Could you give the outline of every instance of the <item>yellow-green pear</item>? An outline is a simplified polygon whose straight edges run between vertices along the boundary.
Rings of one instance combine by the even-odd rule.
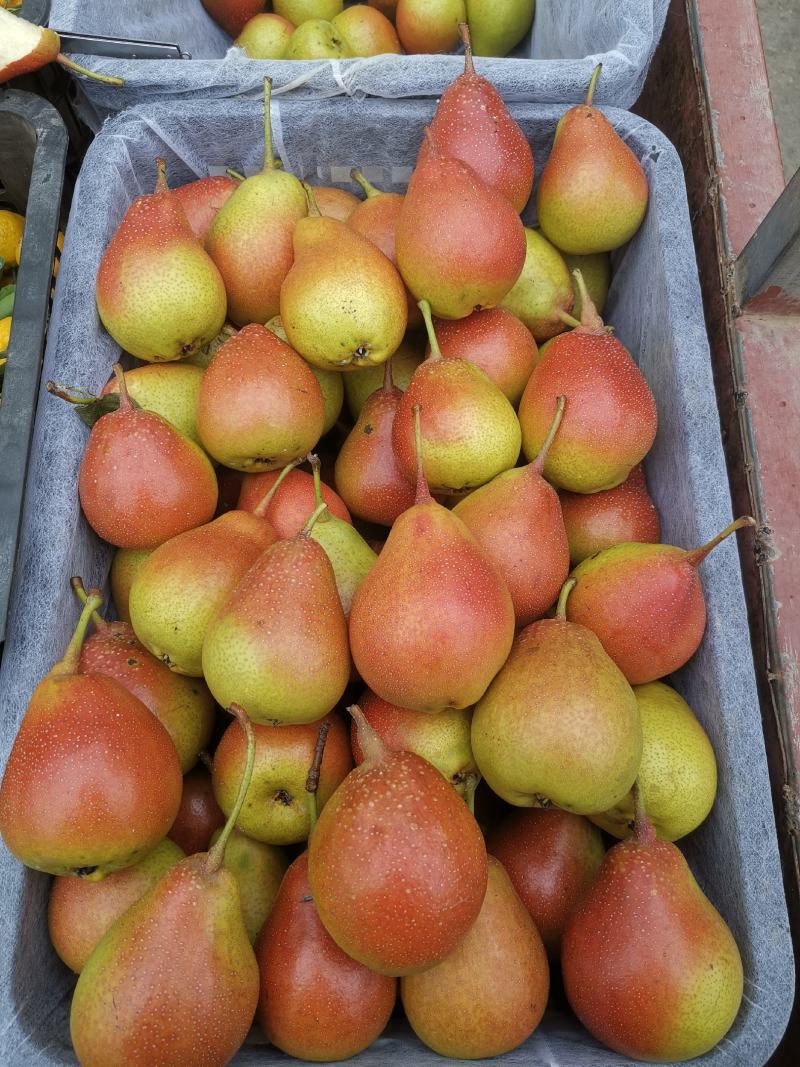
[[[246,56],[253,59],[283,59],[295,28],[293,24],[283,17],[271,12],[257,14],[248,21],[233,43],[243,50]]]
[[[310,20],[321,19],[330,20],[343,10],[343,0],[273,0],[273,8],[274,12],[297,26]]]
[[[129,605],[129,594],[134,579],[144,561],[152,554],[153,549],[117,549],[112,560],[109,578],[110,589],[116,612],[116,617],[121,621],[130,622]]]
[[[643,738],[642,758],[637,780],[649,818],[660,838],[674,842],[698,827],[709,814],[716,795],[717,771],[715,755],[707,735],[688,704],[674,689],[660,681],[632,687],[639,707]],[[619,838],[626,838],[634,827],[634,796],[630,793],[613,808],[591,817],[598,826]]]
[[[202,447],[197,431],[196,418],[197,399],[203,374],[203,368],[185,362],[172,362],[160,364],[152,364],[139,367],[123,372],[128,394],[138,406],[157,413],[168,421],[185,436]],[[120,385],[114,376],[103,389],[101,395],[118,394]]]
[[[511,290],[501,301],[501,305],[521,320],[533,335],[537,342],[543,342],[563,331],[566,327],[560,316],[560,312],[570,312],[574,302],[573,286],[569,271],[561,253],[539,230],[525,227],[526,249],[525,262],[521,274]]]
[[[384,368],[380,366],[361,368],[357,374],[341,375],[348,408],[353,419],[357,420],[366,401],[373,393],[381,389],[384,379]],[[405,391],[416,369],[425,358],[423,339],[416,335],[408,334],[392,357],[392,375],[393,383],[400,391]]]
[[[295,29],[290,38],[283,58],[290,60],[335,59],[348,58],[350,54],[345,43],[331,22],[323,19],[313,19],[302,23]]]
[[[575,270],[580,270],[586,288],[598,314],[602,314],[604,309],[611,281],[611,264],[609,252],[600,252],[587,255],[577,255],[564,252],[563,257],[571,276]],[[580,288],[574,285],[575,300],[571,313],[575,319],[581,319],[582,303]]]
[[[625,798],[637,777],[642,753],[642,731],[636,698],[628,682],[589,629],[566,621],[566,599],[575,583],[572,578],[563,586],[555,618],[536,621],[519,633],[506,662],[476,706],[472,724],[472,749],[478,768],[492,790],[509,803],[522,807],[555,805],[579,815],[605,810]]]
[[[530,30],[535,12],[535,0],[466,0],[467,20],[470,30],[474,55],[504,57],[515,48]]]
[[[223,867],[232,872],[237,878],[245,928],[250,942],[254,944],[263,924],[270,912],[288,864],[288,857],[281,848],[252,839],[234,827],[224,849]],[[211,845],[215,844],[222,832],[221,827],[211,836]]]

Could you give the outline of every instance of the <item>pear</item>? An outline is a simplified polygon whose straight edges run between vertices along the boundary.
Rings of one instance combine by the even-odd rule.
[[[275,486],[274,491],[264,509],[263,514],[275,531],[279,539],[288,539],[297,535],[302,529],[315,505],[315,486],[313,476],[299,469],[290,469],[276,487],[280,475],[277,471],[246,475],[243,480],[238,503],[240,509],[250,512],[257,508]],[[337,493],[323,482],[320,486],[322,497],[328,508],[330,514],[346,522],[351,522],[349,511]]]
[[[525,232],[518,215],[509,200],[501,193],[486,184],[468,164],[448,157],[440,150],[431,131],[427,130],[398,218],[396,229],[396,249],[397,263],[403,280],[417,300],[427,299],[435,316],[448,319],[461,319],[474,311],[499,305],[520,277],[525,261]]]
[[[197,432],[196,417],[197,399],[203,374],[202,368],[184,362],[150,364],[124,372],[125,385],[129,396],[138,406],[161,416],[183,435],[196,444],[201,445]],[[101,396],[119,393],[119,385],[115,377],[102,389]]]
[[[381,389],[385,375],[385,366],[365,367],[356,374],[348,374],[342,375],[347,406],[354,421],[358,419],[361,411],[369,396]],[[399,347],[392,355],[392,382],[401,392],[405,391],[417,368],[425,357],[424,348],[416,335],[408,334]],[[422,324],[422,315],[415,302],[414,308]]]
[[[557,438],[548,452],[543,474],[552,485],[575,492],[592,493],[613,488],[623,482],[649,451],[656,436],[657,414],[654,397],[642,373],[620,341],[608,334],[591,301],[579,271],[575,276],[582,295],[582,320],[576,328],[554,340],[533,370],[519,407],[523,452],[532,460],[540,451],[551,424],[558,394],[566,396],[566,411]]]
[[[518,317],[539,344],[564,331],[565,325],[560,316],[560,312],[570,312],[575,300],[569,269],[561,253],[536,229],[525,227],[526,254],[523,269],[517,281],[502,301],[502,307]]]
[[[213,521],[168,541],[151,554],[138,570],[130,590],[129,607],[132,625],[136,636],[150,652],[177,673],[198,677],[203,674],[201,658],[203,640],[212,618],[262,551],[277,539],[276,531],[264,517],[278,478],[251,515],[241,509],[228,512]]]
[[[170,840],[164,839],[135,864],[110,874],[98,882],[67,876],[56,877],[51,886],[48,909],[48,929],[52,943],[60,959],[78,975],[96,946],[117,919],[146,892],[172,867],[184,857],[184,852]]]
[[[590,629],[565,620],[566,601],[575,583],[571,578],[562,589],[555,618],[534,622],[519,633],[507,661],[475,708],[472,725],[472,748],[479,769],[489,786],[506,801],[520,807],[552,804],[580,815],[613,808],[629,791],[638,773],[642,750],[642,733],[636,697],[621,673]]]
[[[331,21],[320,19],[310,19],[297,26],[290,38],[283,58],[289,60],[307,60],[324,59],[335,60],[348,58],[350,54],[343,39],[339,36]]]
[[[204,765],[198,765],[184,777],[180,807],[168,835],[169,839],[175,843],[188,855],[208,851],[214,832],[224,826],[226,817],[215,800],[210,773]]]
[[[602,314],[607,298],[611,280],[611,263],[609,253],[605,252],[600,252],[587,255],[563,254],[564,261],[571,274],[576,270],[580,270],[590,296],[598,313]],[[576,287],[575,294],[575,302],[570,313],[577,319],[581,319],[581,299],[580,292]]]
[[[448,708],[434,716],[389,704],[367,689],[359,701],[363,714],[369,724],[389,749],[414,752],[438,769],[460,795],[466,796],[470,778],[477,778],[477,770],[470,744],[471,709]],[[351,725],[351,740],[353,755],[357,764],[363,763],[364,755],[359,745],[357,725],[354,721]]]
[[[370,183],[360,171],[353,167],[350,177],[361,186],[366,195],[366,199],[360,202],[347,220],[349,226],[374,244],[396,265],[395,237],[397,222],[404,198],[402,194],[383,192]],[[414,298],[406,286],[408,329],[414,329],[422,325],[422,318]]]
[[[311,207],[310,215],[296,226],[293,239],[295,261],[281,288],[280,315],[290,343],[308,362],[327,370],[354,370],[364,366],[383,363],[400,346],[407,324],[407,304],[403,282],[395,267],[374,244],[338,220],[321,216],[316,208],[310,187],[305,186]]]
[[[402,49],[395,28],[384,14],[364,4],[356,4],[335,15],[331,21],[336,33],[342,40],[349,55],[356,57],[369,57],[387,54],[402,54]]]
[[[99,880],[107,873],[135,864],[165,836],[179,807],[182,778],[176,750],[165,728],[140,700],[109,676],[78,673],[81,650],[89,622],[103,599],[97,590],[91,590],[65,654],[33,691],[8,760],[0,789],[0,832],[9,850],[30,868],[58,875],[74,875]]]
[[[639,464],[631,472],[627,479],[615,488],[588,495],[562,491],[559,495],[570,552],[571,564],[576,565],[591,556],[615,545],[626,542],[659,543],[661,534],[659,514],[648,492],[642,468]]]
[[[546,1007],[549,989],[549,967],[541,937],[499,860],[489,857],[487,891],[477,919],[458,946],[444,960],[422,973],[403,977],[400,984],[403,1007],[416,1035],[439,1055],[456,1059],[483,1059],[507,1053],[522,1044],[538,1026]]]
[[[572,1009],[594,1037],[623,1056],[637,1061],[679,1062],[701,1056],[722,1040],[737,1016],[743,995],[743,969],[739,950],[727,924],[701,890],[677,846],[658,840],[640,802],[633,837],[610,848],[590,890],[569,918],[562,942],[561,963],[566,993]]]
[[[65,68],[102,83],[117,86],[123,86],[122,79],[96,73],[76,63],[61,53],[61,39],[55,31],[26,20],[18,13],[21,3],[12,3],[7,0],[0,7],[0,26],[2,30],[3,50],[0,56],[0,84],[20,76],[37,71],[46,64],[55,61]]]
[[[492,828],[486,839],[487,851],[501,862],[540,934],[551,961],[558,962],[563,931],[569,916],[588,890],[604,858],[605,850],[601,834],[587,818],[553,807],[517,809],[511,812]]]
[[[405,51],[412,54],[439,54],[453,51],[459,43],[459,24],[466,20],[466,10],[464,0],[396,0],[395,21],[400,41]]]
[[[320,724],[316,722],[306,724],[254,725],[255,761],[252,779],[237,824],[240,830],[255,840],[273,845],[291,845],[305,841],[310,831],[310,818],[305,791],[308,769],[312,762]],[[214,756],[212,776],[215,794],[223,811],[230,813],[236,800],[237,787],[246,759],[246,746],[234,723],[223,734]],[[321,809],[353,767],[347,730],[339,717],[331,713],[321,721],[330,727],[320,770],[317,799]]]
[[[533,154],[524,133],[510,114],[499,93],[489,81],[475,73],[469,27],[464,23],[459,27],[465,50],[465,70],[442,94],[429,127],[440,151],[469,165],[485,183],[503,193],[509,199],[518,215],[525,207],[533,189],[534,167]]]
[[[93,619],[96,631],[82,646],[79,663],[79,673],[105,675],[114,679],[135,696],[156,716],[168,732],[178,754],[182,774],[188,772],[196,763],[200,752],[210,741],[215,719],[215,704],[204,682],[175,674],[161,661],[155,658],[138,640],[130,624],[126,622],[108,622],[95,612]],[[72,578],[73,586],[82,602],[86,603],[87,597],[80,579]]]
[[[191,354],[214,338],[223,326],[226,314],[226,291],[220,272],[193,233],[181,206],[167,186],[164,160],[157,160],[158,178],[154,193],[136,198],[127,211],[101,258],[96,281],[96,297],[99,316],[112,338],[127,352],[149,362],[176,360]]]
[[[316,205],[321,215],[347,222],[353,213],[362,202],[357,196],[347,190],[332,186],[311,186]]]
[[[173,196],[180,203],[192,231],[199,241],[204,242],[211,225],[218,212],[227,201],[238,185],[238,181],[227,175],[212,175],[188,183],[173,190]]]
[[[231,832],[224,850],[223,866],[234,874],[237,879],[245,928],[251,944],[255,944],[257,937],[272,908],[288,864],[287,856],[281,849],[253,840],[235,828]],[[218,830],[212,835],[211,844],[215,844],[224,831]]]
[[[111,565],[109,576],[109,582],[111,594],[117,617],[120,621],[130,622],[129,608],[128,604],[130,591],[133,581],[141,566],[153,550],[149,549],[117,549],[114,554]]]
[[[388,750],[356,706],[348,710],[356,720],[364,762],[351,772],[323,809],[309,842],[308,878],[320,920],[337,945],[352,958],[379,973],[396,976],[419,972],[439,962],[456,947],[477,918],[486,891],[487,865],[484,841],[472,814],[437,770],[414,753]]]
[[[446,359],[464,359],[478,367],[496,384],[513,406],[517,407],[536,362],[537,345],[528,328],[514,314],[501,307],[476,312],[460,320],[437,320],[435,324],[436,335],[442,355]]]
[[[323,546],[333,568],[337,590],[345,617],[349,618],[352,602],[357,590],[376,562],[377,555],[351,523],[346,522],[328,513],[321,491],[320,462],[317,456],[311,455],[309,459],[312,465],[315,488],[315,509],[323,505],[324,509],[311,529],[311,537]]]
[[[417,409],[416,424],[418,466],[415,504],[396,520],[377,561],[355,595],[350,616],[350,645],[356,668],[368,687],[387,702],[422,712],[438,712],[448,707],[467,708],[478,700],[505,661],[513,642],[514,624],[513,605],[506,586],[460,519],[431,498],[425,479]]]
[[[342,445],[335,463],[335,485],[348,507],[357,517],[370,522],[391,526],[401,513],[413,505],[415,494],[413,486],[406,480],[397,462],[392,442],[392,427],[402,393],[393,383],[392,371],[395,357],[391,357],[384,365],[385,374],[383,387],[369,396],[359,414],[355,424]],[[348,381],[358,376],[348,376]]]
[[[257,14],[247,22],[233,43],[242,50],[249,59],[284,59],[294,28],[293,24],[281,16],[271,12]]]
[[[556,437],[564,409],[564,398],[559,396],[553,423],[539,455],[532,463],[506,471],[459,502],[453,511],[463,522],[502,577],[512,598],[517,626],[524,626],[545,613],[556,601],[569,571],[569,549],[558,497],[555,491],[542,476],[548,450]]]
[[[240,704],[256,723],[312,723],[331,711],[343,694],[350,675],[347,625],[337,591],[334,571],[324,549],[311,536],[311,528],[327,506],[322,503],[296,537],[271,545],[253,564],[217,612],[206,631],[202,651],[203,674],[214,697],[221,705]]]
[[[330,20],[343,10],[343,0],[273,0],[273,7],[274,11],[297,26],[309,20],[318,19]]]
[[[289,1055],[314,1062],[328,1062],[348,1059],[365,1049],[380,1036],[391,1016],[396,996],[396,980],[373,972],[344,953],[330,937],[319,919],[308,881],[308,852],[303,852],[289,867],[256,949],[261,975],[261,990],[257,1018],[270,1043]]]
[[[515,48],[530,31],[535,11],[535,0],[466,0],[467,16],[472,37],[474,55],[504,57]]]
[[[431,351],[427,359],[417,370],[399,401],[393,427],[393,444],[399,467],[409,481],[413,479],[417,459],[414,438],[414,407],[420,406],[424,473],[432,492],[456,496],[484,484],[502,472],[513,467],[519,455],[521,431],[514,409],[499,388],[475,365],[465,360],[445,360],[439,347],[431,318],[431,309],[428,301],[422,300],[420,305],[427,328]]]
[[[136,549],[152,549],[172,537],[205,523],[213,516],[218,497],[218,486],[212,465],[203,451],[158,414],[133,407],[128,395],[121,366],[114,364],[120,391],[119,409],[102,416],[93,427],[79,468],[78,487],[81,505],[86,519],[97,534],[117,547]]]
[[[275,470],[304,455],[316,445],[324,429],[325,407],[320,387],[309,367],[292,348],[264,326],[253,324],[244,328],[222,346],[203,376],[197,403],[197,426],[203,446],[213,458],[229,467],[245,471]]]
[[[666,840],[675,841],[696,829],[709,814],[715,799],[717,783],[717,770],[714,752],[707,735],[690,707],[676,691],[661,681],[634,687],[642,725],[643,749],[637,784],[650,819],[659,837]],[[634,797],[631,793],[611,810],[591,817],[593,822],[617,838],[627,837],[634,824]]]
[[[674,546],[631,543],[617,545],[585,560],[572,573],[578,585],[568,607],[569,620],[588,626],[598,637],[606,652],[614,661],[631,684],[644,684],[668,675],[685,664],[699,647],[706,624],[706,607],[697,568],[716,545],[740,528],[757,525],[750,516],[738,519],[704,545],[692,551]]]
[[[273,150],[270,114],[271,81],[265,78],[265,150],[263,171],[242,181],[215,217],[206,237],[205,247],[223,277],[228,299],[228,316],[235,324],[264,323],[278,313],[280,288],[292,264],[292,236],[296,223],[307,214],[306,197],[297,178],[276,166]]]
[[[599,64],[592,75],[585,102],[568,110],[558,122],[551,152],[540,177],[536,198],[539,223],[545,236],[564,252],[581,255],[612,251],[625,243],[637,232],[646,212],[648,200],[648,183],[639,161],[603,114],[591,105],[601,68]]]
[[[201,0],[203,6],[208,13],[231,37],[235,37],[251,19],[264,10],[265,6],[265,0]]]
[[[81,973],[71,1002],[70,1031],[75,1054],[83,1067],[110,1067],[117,1064],[133,1067],[151,1067],[155,1063],[224,1067],[243,1043],[255,1015],[259,989],[258,967],[245,927],[236,875],[223,866],[226,844],[239,812],[236,808],[211,851],[187,857],[176,864],[112,926],[94,950]],[[240,789],[240,803],[249,784],[253,743],[249,733],[250,756]],[[242,714],[242,727],[250,727]]]

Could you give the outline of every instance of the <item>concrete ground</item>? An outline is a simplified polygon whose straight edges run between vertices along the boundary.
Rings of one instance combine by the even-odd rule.
[[[787,181],[800,166],[800,0],[756,0],[775,116],[781,148],[785,177]]]

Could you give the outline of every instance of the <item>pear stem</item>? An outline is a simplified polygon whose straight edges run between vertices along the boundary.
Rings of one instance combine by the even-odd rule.
[[[459,33],[465,49],[465,68],[464,73],[467,75],[474,75],[474,69],[473,56],[469,26],[466,22],[461,22],[458,27]]]
[[[237,181],[242,182],[246,180],[244,175],[237,171],[232,168],[226,168],[226,174],[233,179]]]
[[[685,559],[691,566],[698,566],[713,549],[734,532],[744,527],[755,527],[758,523],[750,516],[742,516],[730,524],[721,532],[704,545],[693,550],[687,551]]]
[[[418,302],[418,306],[422,313],[431,349],[429,360],[442,360],[443,356],[435,334],[432,317],[431,307],[427,300],[423,299]]]
[[[119,404],[119,410],[132,410],[133,406],[129,397],[123,369],[119,363],[113,364],[113,371],[118,383],[120,399]]]
[[[308,461],[311,466],[314,483],[315,508],[325,503],[322,495],[321,476],[321,462],[316,454],[309,453],[308,457]],[[320,515],[319,521],[328,521],[331,517],[330,512],[326,515]]]
[[[307,778],[305,788],[310,822],[309,837],[316,825],[318,817],[317,792],[319,783],[321,765],[327,736],[331,725],[330,721],[326,720],[320,724],[313,760]]]
[[[368,199],[373,198],[382,194],[381,190],[377,189],[363,174],[358,168],[352,168],[350,172],[351,177],[361,188]]]
[[[66,386],[49,380],[45,383],[45,387],[48,393],[77,406],[90,404],[98,400],[98,397],[82,390],[77,389],[73,392]]]
[[[465,801],[470,812],[474,818],[475,812],[475,796],[478,785],[480,781],[480,776],[471,772],[466,775],[465,782]]]
[[[64,67],[74,72],[78,73],[91,79],[102,83],[120,87],[124,85],[123,79],[115,76],[103,75],[90,70],[83,66],[67,58],[63,53],[59,53],[56,57],[56,61]]]
[[[301,183],[305,192],[309,208],[308,215],[314,217],[321,217],[322,214],[319,208],[314,195],[312,187],[307,182],[303,181]]]
[[[386,360],[384,367],[384,374],[382,390],[385,394],[392,394],[394,390],[393,372],[392,367],[393,357]]]
[[[272,137],[271,122],[271,99],[272,81],[268,77],[264,79],[265,135],[264,163],[263,172],[275,169],[275,162]]]
[[[164,158],[157,158],[156,161],[157,176],[154,191],[157,194],[163,194],[169,191],[166,173],[166,164]]]
[[[556,612],[556,619],[566,622],[566,606],[567,600],[571,592],[577,583],[576,578],[569,578],[563,585],[559,595]]]
[[[637,844],[650,845],[656,841],[655,830],[646,813],[641,789],[637,779],[632,788],[632,792],[634,807],[634,827],[632,838]]]
[[[585,106],[592,106],[593,99],[598,80],[602,70],[602,63],[600,63],[594,68],[587,91],[585,102]]]
[[[559,308],[557,314],[558,316],[564,324],[573,328],[577,328],[581,326],[581,322],[573,316]]]
[[[236,800],[218,839],[206,855],[206,868],[209,874],[219,870],[222,865],[227,842],[239,816],[250,784],[254,765],[255,751],[255,740],[252,725],[245,711],[239,705],[233,704],[227,709],[238,721],[245,733],[247,741],[247,747],[245,767],[240,783]]]
[[[602,319],[598,313],[595,305],[591,298],[585,283],[582,273],[578,268],[572,272],[576,281],[581,299],[581,313],[580,326],[584,332],[588,332],[599,335],[608,332]]]
[[[415,504],[430,503],[432,499],[424,471],[421,426],[421,406],[417,403],[413,408],[414,431],[416,458],[416,483]]]
[[[532,465],[532,469],[538,474],[542,473],[549,450],[560,426],[565,408],[565,396],[559,395],[556,401],[556,411],[548,433],[542,446]]]
[[[387,747],[380,736],[367,720],[361,708],[357,705],[351,705],[346,709],[356,723],[358,743],[361,749],[364,763],[374,763],[383,760],[387,753]]]
[[[71,587],[82,605],[86,605],[88,601],[88,595],[80,577],[75,576],[70,579]],[[92,615],[92,622],[97,630],[103,630],[107,629],[108,625],[107,621],[95,610]]]
[[[77,673],[81,650],[84,642],[87,630],[93,615],[102,603],[103,598],[99,590],[92,587],[88,593],[87,599],[75,629],[62,659],[54,665],[50,672],[50,676],[57,676],[73,674]]]
[[[264,518],[269,507],[283,481],[293,469],[305,461],[303,457],[293,461],[284,467],[267,493],[259,502],[251,513],[260,518]]]
[[[304,537],[309,537],[314,526],[318,519],[327,508],[327,505],[324,501],[316,507],[302,529],[299,536]]]

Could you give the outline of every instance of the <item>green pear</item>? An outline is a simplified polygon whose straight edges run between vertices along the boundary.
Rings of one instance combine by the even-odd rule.
[[[574,303],[573,286],[569,270],[560,251],[538,230],[525,227],[526,255],[521,275],[500,304],[523,322],[533,335],[537,342],[543,342],[563,331],[565,327],[559,313],[570,311]]]
[[[349,58],[349,52],[344,42],[330,21],[319,19],[312,19],[301,24],[295,29],[288,43],[284,58],[288,60],[340,59]]]
[[[297,26],[310,20],[330,20],[343,10],[343,0],[273,0],[273,8],[274,12]]]
[[[251,944],[255,943],[259,932],[270,912],[288,864],[288,857],[282,849],[252,839],[234,827],[224,849],[223,866],[234,874],[237,879],[245,927]],[[221,828],[212,834],[211,845],[215,844],[222,832]]]
[[[563,257],[571,276],[575,270],[580,270],[586,288],[598,314],[603,314],[611,280],[611,264],[609,252],[599,252],[587,255],[577,255],[569,253],[563,253]],[[574,318],[581,320],[582,300],[579,286],[573,286],[575,293],[575,300],[571,313]]]
[[[690,707],[676,691],[661,681],[632,687],[639,707],[643,738],[642,758],[637,781],[648,815],[660,838],[673,842],[689,833],[702,823],[711,810],[716,795],[717,770],[714,752],[707,735]],[[618,838],[625,838],[634,827],[634,796],[630,793],[613,808],[601,814],[591,816],[593,822]]]
[[[337,589],[345,616],[349,618],[350,610],[356,591],[377,560],[377,555],[351,523],[346,522],[324,509],[311,530],[311,537],[323,547],[333,567]],[[315,490],[315,508],[323,504],[319,458],[311,456]]]
[[[467,18],[472,40],[472,48],[475,56],[487,56],[504,57],[524,38],[531,28],[535,11],[535,0],[466,0]]]
[[[279,15],[272,13],[262,13],[256,15],[248,21],[234,42],[234,44],[243,50],[246,56],[253,59],[283,59],[295,28],[293,24]]]
[[[172,362],[145,365],[125,372],[124,377],[128,394],[138,406],[161,415],[186,437],[202,447],[197,431],[196,420],[197,398],[203,373],[202,368],[185,362]],[[119,393],[119,383],[114,376],[102,390],[101,396]]]
[[[309,363],[307,364],[316,378],[322,392],[325,410],[325,420],[323,430],[323,436],[329,432],[337,422],[343,407],[345,391],[343,376],[340,372],[326,370]],[[276,315],[266,323],[267,328],[286,343],[289,343],[279,315]]]
[[[358,373],[342,375],[345,395],[348,408],[353,419],[357,420],[368,397],[382,388],[385,368],[381,366],[368,366],[360,369]],[[402,391],[406,390],[415,371],[425,357],[424,347],[420,338],[414,335],[407,335],[392,357],[392,372],[393,384]]]
[[[572,578],[563,586],[555,618],[536,621],[519,633],[506,662],[474,709],[471,744],[478,768],[492,790],[503,799],[519,807],[556,805],[578,815],[605,811],[621,801],[630,790],[638,773],[642,751],[642,731],[636,699],[627,681],[590,630],[566,621],[566,599],[575,583]]]

